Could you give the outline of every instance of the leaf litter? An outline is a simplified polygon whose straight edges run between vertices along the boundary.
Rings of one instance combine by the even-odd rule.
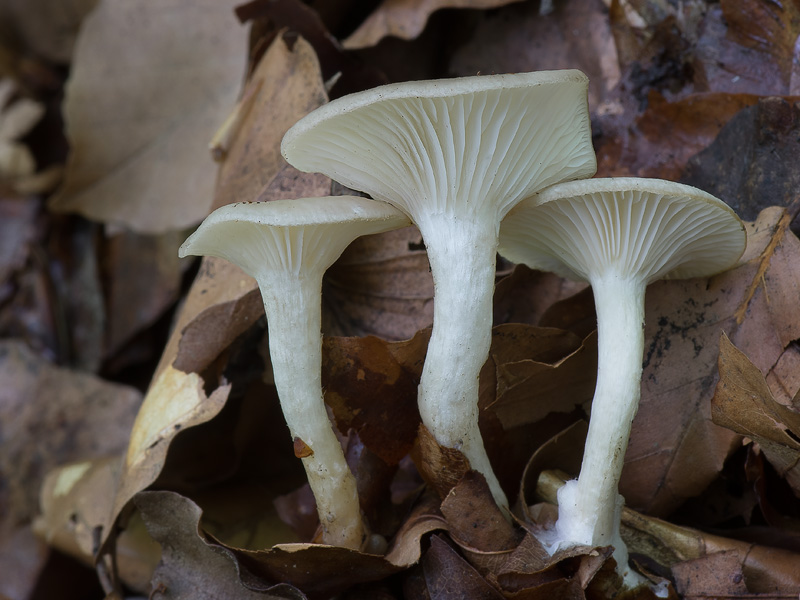
[[[357,477],[366,514],[389,546],[385,557],[315,545],[315,517],[285,429],[279,419],[265,351],[263,311],[253,280],[223,261],[206,259],[181,308],[144,401],[127,453],[64,464],[46,479],[39,530],[89,561],[100,546],[100,570],[108,591],[119,583],[113,573],[138,592],[186,598],[192,582],[229,597],[303,597],[446,598],[455,597],[558,598],[609,597],[617,585],[607,549],[583,549],[549,558],[530,532],[553,521],[553,508],[532,498],[540,472],[555,468],[576,473],[596,360],[591,293],[559,279],[519,267],[498,282],[492,352],[481,376],[481,428],[509,498],[519,497],[512,526],[489,501],[484,484],[460,457],[437,446],[418,424],[414,394],[424,355],[433,296],[426,258],[415,229],[402,232],[365,240],[351,248],[325,279],[325,374],[328,405]],[[660,282],[648,290],[645,379],[621,488],[628,504],[625,521],[635,561],[657,581],[671,580],[673,594],[788,597],[798,586],[793,551],[736,538],[757,528],[719,526],[713,534],[658,520],[717,484],[722,469],[750,469],[737,475],[754,487],[751,519],[790,524],[795,501],[793,415],[798,389],[797,240],[791,230],[794,212],[766,206],[793,204],[791,170],[773,156],[794,156],[797,18],[794,3],[768,11],[748,0],[684,3],[681,10],[655,1],[612,3],[573,0],[542,17],[536,3],[478,11],[437,11],[429,27],[441,32],[443,23],[466,26],[435,63],[416,66],[417,71],[464,74],[578,66],[592,76],[591,107],[601,172],[688,180],[749,211],[749,251],[735,270],[706,281]],[[349,89],[374,85],[375,65],[394,75],[413,71],[401,63],[436,48],[424,31],[417,41],[386,40],[357,54],[368,70],[360,70],[315,15],[301,8],[284,18],[255,2],[238,14],[254,25],[252,67],[224,147],[215,197],[195,195],[188,213],[175,200],[144,216],[127,203],[84,214],[139,231],[155,230],[149,215],[167,216],[167,231],[190,224],[173,216],[182,210],[197,222],[214,206],[236,201],[343,192],[326,178],[294,172],[277,155],[281,135],[299,116],[324,102],[338,68]],[[135,328],[123,310],[125,286],[113,287],[111,349],[127,350],[136,331],[149,330],[176,296],[174,266],[160,298]],[[721,387],[743,376],[762,402],[756,422],[720,417]],[[246,61],[242,51],[229,80],[215,126],[231,113]],[[205,133],[186,163],[206,178],[214,175]],[[401,28],[427,21],[431,10],[407,3]],[[717,358],[722,330],[752,363],[723,346],[718,378]],[[343,20],[334,36],[345,38],[362,24]],[[124,276],[120,261],[105,273],[113,281]],[[142,518],[161,544],[161,557],[146,533]],[[30,269],[14,257],[11,278]],[[75,69],[91,66],[79,47]],[[748,444],[747,467],[738,458],[743,443]],[[96,353],[87,365],[108,360]],[[570,27],[569,12],[581,18]]]

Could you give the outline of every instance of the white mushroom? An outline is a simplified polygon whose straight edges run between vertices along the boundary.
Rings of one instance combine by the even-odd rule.
[[[270,352],[275,382],[284,415],[296,447],[302,447],[301,458],[316,501],[325,543],[358,549],[364,545],[366,533],[360,510],[355,479],[349,468],[324,406],[321,384],[321,290],[323,274],[356,237],[410,225],[407,217],[389,205],[358,197],[329,197],[227,205],[213,212],[180,248],[179,255],[211,255],[228,260],[256,279],[262,295],[268,323]]]
[[[299,170],[319,172],[403,210],[420,229],[428,254],[435,287],[433,329],[419,389],[419,407],[423,422],[440,445],[461,450],[475,470],[483,473],[499,506],[508,504],[489,462],[478,426],[478,376],[490,347],[496,251],[500,220],[515,203],[542,188],[561,181],[591,176],[596,169],[587,106],[587,78],[579,71],[569,70],[393,84],[340,98],[310,113],[288,131],[281,144],[284,157]]]
[[[630,588],[639,581],[627,564],[627,550],[619,535],[620,512],[623,501],[617,490],[632,423],[640,396],[644,338],[644,297],[647,284],[661,278],[707,277],[730,268],[741,255],[747,242],[742,222],[731,209],[720,200],[696,188],[662,180],[611,177],[557,184],[518,204],[502,222],[499,253],[510,260],[591,284],[596,304],[598,335],[598,372],[587,440],[579,478],[566,484],[558,494],[559,512],[553,549],[573,544],[595,546],[614,545],[615,559]]]

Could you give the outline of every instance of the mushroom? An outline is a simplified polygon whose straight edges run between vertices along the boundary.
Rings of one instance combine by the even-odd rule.
[[[402,83],[384,86],[337,99],[305,116],[285,134],[281,151],[288,162],[302,171],[317,171],[403,210],[419,228],[426,246],[435,287],[433,328],[419,388],[418,401],[423,423],[440,445],[460,450],[473,468],[484,475],[498,505],[507,507],[507,499],[491,467],[478,426],[478,376],[490,348],[497,240],[500,220],[515,203],[542,188],[564,180],[591,176],[596,170],[587,105],[588,80],[581,71],[569,70]]]
[[[367,537],[359,506],[355,479],[345,460],[341,445],[333,430],[323,401],[321,383],[321,291],[323,274],[356,237],[410,225],[405,215],[388,205],[364,198],[341,196],[227,205],[212,212],[180,248],[178,256],[209,255],[228,260],[256,279],[261,292],[268,322],[270,354],[275,382],[284,416],[295,444],[295,452],[301,459],[317,504],[324,544],[362,549]]]
[[[613,545],[619,570],[631,588],[639,579],[627,566],[627,550],[619,534],[620,512],[623,501],[617,490],[632,423],[640,397],[644,336],[644,290],[650,282],[663,278],[707,277],[730,268],[740,258],[746,243],[743,223],[725,203],[696,188],[662,180],[630,178],[607,178],[557,184],[517,204],[501,225],[499,253],[512,261],[591,283],[596,305],[598,336],[598,375],[584,454],[579,479],[568,482],[558,494],[559,514],[552,549],[576,544],[594,546]]]

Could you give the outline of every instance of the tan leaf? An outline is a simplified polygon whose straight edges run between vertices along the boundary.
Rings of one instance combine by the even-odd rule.
[[[726,458],[740,443],[737,435],[712,423],[710,402],[717,379],[718,338],[724,330],[758,368],[769,373],[792,342],[800,337],[800,322],[797,318],[796,300],[800,283],[800,242],[788,228],[792,218],[782,210],[775,208],[763,211],[756,222],[748,225],[748,247],[739,267],[707,280],[663,281],[649,286],[646,299],[645,336],[646,341],[641,403],[633,427],[620,489],[630,506],[663,515],[687,498],[698,494],[717,476]]]
[[[449,8],[488,9],[505,5],[516,0],[384,0],[380,6],[342,43],[345,48],[351,50],[370,47],[375,45],[384,37],[393,36],[408,40],[416,38],[422,31],[430,15],[438,9]]]
[[[64,106],[67,131],[72,150],[63,187],[51,202],[52,209],[79,213],[91,219],[121,224],[139,233],[157,233],[193,225],[206,215],[212,203],[216,171],[207,150],[208,142],[235,104],[247,60],[247,29],[238,24],[233,11],[236,0],[199,5],[189,0],[171,4],[168,10],[153,0],[104,0],[84,22],[76,49]]]
[[[203,380],[195,373],[187,374],[168,365],[154,381],[148,391],[132,429],[126,456],[122,464],[109,522],[113,523],[134,495],[150,486],[158,477],[164,465],[168,449],[175,436],[183,430],[208,421],[218,414],[226,402],[231,385],[220,386],[207,396],[203,388]],[[104,530],[101,535],[105,543],[112,531]]]
[[[251,75],[242,96],[248,99],[243,118],[236,128],[220,168],[212,210],[229,203],[241,201],[264,201],[274,199],[330,195],[330,180],[322,175],[301,173],[287,165],[280,152],[280,142],[286,131],[298,120],[327,101],[318,61],[313,49],[303,38],[297,39],[292,46],[279,35],[271,44]]]
[[[720,377],[712,402],[711,411],[712,418],[715,423],[752,439],[758,443],[769,461],[781,476],[786,478],[796,495],[800,496],[800,421],[800,413],[791,407],[778,403],[773,396],[761,372],[730,341],[723,333],[720,343],[719,367]]]

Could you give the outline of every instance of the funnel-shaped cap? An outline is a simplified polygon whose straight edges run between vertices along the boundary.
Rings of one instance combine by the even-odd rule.
[[[300,170],[319,172],[398,207],[419,224],[426,214],[503,215],[519,200],[548,185],[566,180],[592,176],[597,167],[592,145],[587,103],[588,78],[577,69],[393,84],[342,97],[310,113],[291,128],[283,138],[282,149],[285,159]]]
[[[684,278],[709,276],[730,268],[744,252],[746,240],[743,224],[734,211],[721,201],[707,193],[693,187],[663,180],[632,178],[609,178],[576,181],[555,185],[519,203],[501,224],[499,253],[510,260],[573,279],[589,281],[594,276],[612,271],[624,276],[636,276],[646,283],[662,278]]]

